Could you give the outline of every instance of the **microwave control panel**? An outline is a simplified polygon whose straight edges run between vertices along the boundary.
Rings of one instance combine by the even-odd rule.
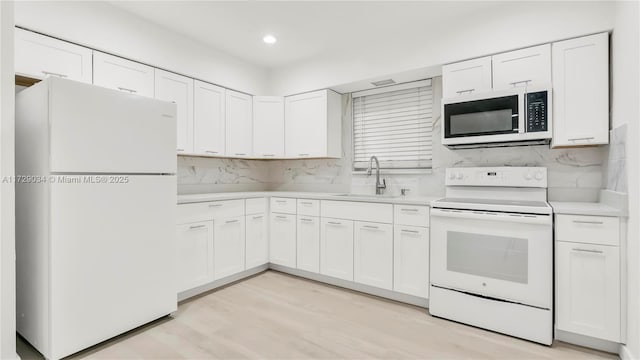
[[[547,99],[548,95],[548,91],[536,92],[526,93],[526,132],[543,132],[548,130],[548,103]]]

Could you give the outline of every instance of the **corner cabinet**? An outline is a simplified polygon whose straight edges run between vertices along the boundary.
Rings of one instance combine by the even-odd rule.
[[[492,69],[491,56],[479,58],[445,65],[442,67],[443,81],[443,98],[448,98],[475,93],[488,91],[492,91]]]
[[[221,87],[200,81],[194,80],[194,112],[193,133],[194,153],[198,155],[221,156],[225,156],[225,117],[226,89]]]
[[[284,127],[285,122],[284,111],[284,98],[275,96],[253,96],[253,153],[255,158],[282,158],[285,152],[284,147],[285,130]]]
[[[552,147],[557,147],[591,145],[608,144],[609,140],[609,33],[602,33],[594,35],[552,43],[553,102],[553,132]]]
[[[252,118],[253,114],[252,109],[253,105],[252,96],[250,95],[230,90],[226,90],[226,102],[225,106],[226,116],[225,126],[226,140],[226,155],[229,157],[252,157]]]
[[[342,102],[341,95],[331,90],[322,90],[313,92],[285,97],[285,152],[287,158],[340,158],[342,154]]]
[[[70,43],[22,29],[15,28],[15,74],[22,76],[38,79],[43,79],[50,76],[60,77],[92,84],[92,50]]]
[[[173,73],[157,69],[155,69],[155,98],[166,101],[175,103],[177,108],[177,116],[176,120],[177,130],[177,153],[193,153],[193,91],[194,83],[193,79],[189,78]]]

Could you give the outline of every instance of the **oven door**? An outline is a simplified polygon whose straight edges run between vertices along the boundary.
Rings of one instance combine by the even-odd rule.
[[[550,215],[539,215],[487,212],[433,208],[431,212],[431,285],[493,298],[549,309],[552,304],[552,222]]]
[[[525,131],[524,126],[524,109],[523,92],[519,89],[491,93],[491,98],[482,95],[466,96],[462,98],[447,99],[443,100],[443,145],[450,145],[472,143],[479,143],[515,141],[519,139],[519,134]]]

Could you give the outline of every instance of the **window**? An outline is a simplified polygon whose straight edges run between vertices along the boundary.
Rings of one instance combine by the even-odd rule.
[[[432,160],[432,116],[433,94],[431,80],[429,79],[379,89],[375,89],[353,93],[353,146],[354,154],[353,167],[354,171],[360,171],[368,168],[370,156],[377,156],[380,162],[380,168],[387,169],[430,169]]]

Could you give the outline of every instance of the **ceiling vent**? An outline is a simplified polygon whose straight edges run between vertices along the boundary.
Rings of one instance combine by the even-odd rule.
[[[377,87],[380,86],[384,86],[391,85],[396,83],[394,80],[390,79],[387,79],[383,80],[377,81],[370,83]]]

